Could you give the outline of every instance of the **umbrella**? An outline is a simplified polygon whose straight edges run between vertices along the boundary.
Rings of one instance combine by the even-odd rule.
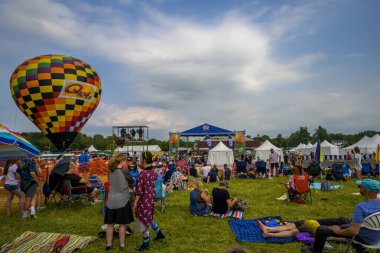
[[[317,145],[315,151],[315,157],[314,157],[318,164],[321,164],[324,160],[324,158],[322,150],[320,141],[318,139]]]
[[[56,174],[60,176],[64,176],[64,175],[68,170],[70,166],[70,162],[60,162],[62,163],[58,163],[54,168],[53,167],[52,174]]]
[[[375,162],[380,162],[380,144],[377,145],[377,146],[375,158]]]
[[[5,125],[0,124],[0,160],[21,159],[29,159],[37,155],[41,152],[35,147],[21,135],[11,130],[4,126]]]

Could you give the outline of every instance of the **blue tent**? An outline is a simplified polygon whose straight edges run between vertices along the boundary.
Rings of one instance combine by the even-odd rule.
[[[223,129],[206,123],[204,124],[203,124],[194,128],[181,132],[180,134],[181,138],[183,136],[191,137],[189,136],[219,136],[234,135],[234,132],[229,130]]]

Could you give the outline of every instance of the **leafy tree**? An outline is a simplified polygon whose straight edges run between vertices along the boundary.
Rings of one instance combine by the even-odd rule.
[[[331,137],[329,133],[328,133],[326,129],[321,126],[317,126],[319,127],[316,130],[315,128],[315,132],[312,137],[313,138],[313,142],[320,140],[321,141],[327,140],[327,141],[331,142]]]

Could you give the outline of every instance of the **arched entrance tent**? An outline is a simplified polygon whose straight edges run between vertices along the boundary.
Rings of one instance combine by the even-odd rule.
[[[209,151],[208,159],[207,163],[211,165],[223,166],[225,164],[232,166],[234,162],[234,158],[232,149],[229,148],[221,142],[219,142],[214,148]]]
[[[269,159],[270,150],[273,148],[281,157],[281,161],[283,158],[283,151],[279,148],[275,146],[270,142],[267,139],[262,145],[255,149],[256,153],[256,157],[258,157],[263,160],[265,160]]]

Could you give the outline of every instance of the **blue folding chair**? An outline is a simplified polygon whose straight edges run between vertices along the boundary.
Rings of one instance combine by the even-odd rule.
[[[267,170],[266,169],[266,162],[262,160],[258,161],[256,163],[256,172],[260,174],[266,174]]]
[[[371,164],[369,163],[362,163],[362,175],[369,175],[371,170]]]
[[[344,175],[343,170],[343,164],[341,163],[334,163],[332,167],[332,172],[333,176],[336,181],[341,180],[345,179],[344,178],[343,173]]]

